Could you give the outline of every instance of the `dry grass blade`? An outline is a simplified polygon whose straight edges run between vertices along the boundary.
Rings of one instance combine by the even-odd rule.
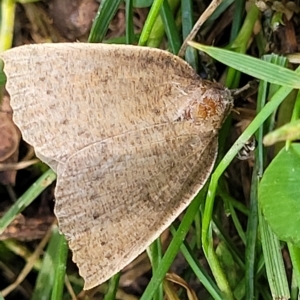
[[[45,246],[48,242],[51,236],[52,232],[52,228],[50,227],[47,233],[36,248],[35,250],[29,258],[25,266],[18,276],[14,283],[13,283],[0,292],[4,298],[5,297],[13,291],[26,277],[31,270],[36,260],[38,259],[42,252]]]

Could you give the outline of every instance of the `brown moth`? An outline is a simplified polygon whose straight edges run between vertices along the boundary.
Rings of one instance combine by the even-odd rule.
[[[57,173],[55,213],[58,219],[60,230],[66,237],[73,254],[73,259],[85,281],[84,289],[89,289],[105,281],[129,263],[158,237],[188,205],[205,183],[213,167],[217,152],[217,133],[232,106],[232,98],[229,91],[218,84],[202,80],[186,62],[165,51],[143,47],[119,45],[67,43],[31,45],[15,48],[1,54],[5,64],[4,70],[7,76],[7,86],[14,114],[14,121],[21,130],[24,140],[35,147],[36,155]]]

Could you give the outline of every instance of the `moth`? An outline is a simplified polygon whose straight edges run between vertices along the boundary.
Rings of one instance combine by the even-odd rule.
[[[14,121],[22,132],[24,140],[33,146],[37,156],[57,173],[57,183],[55,193],[55,212],[61,232],[65,235],[80,273],[85,281],[84,289],[89,289],[105,281],[128,264],[159,236],[189,204],[205,183],[211,172],[216,158],[218,145],[218,131],[232,106],[232,98],[229,90],[217,83],[202,80],[188,64],[174,55],[162,50],[136,46],[76,43],[30,45],[14,48],[1,54],[7,79],[7,90],[10,95]]]

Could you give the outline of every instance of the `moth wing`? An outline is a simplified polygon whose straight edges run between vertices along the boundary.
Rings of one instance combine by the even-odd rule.
[[[73,260],[78,265],[80,274],[85,280],[85,289],[89,289],[105,281],[128,264],[158,237],[186,207],[204,184],[208,177],[214,164],[217,151],[217,139],[214,132],[199,132],[198,135],[188,133],[192,125],[183,122],[159,127],[154,126],[143,130],[132,132],[124,140],[122,135],[111,138],[91,145],[79,151],[67,160],[66,164],[60,169],[57,183],[55,211],[58,219],[60,229],[66,236],[73,254]],[[147,134],[147,139],[137,147],[132,141],[139,141]]]
[[[176,118],[176,113],[185,105],[190,89],[195,86],[200,87],[199,94],[205,85],[185,62],[172,54],[162,50],[143,47],[99,44],[70,43],[48,44],[28,45],[15,48],[0,54],[5,63],[4,70],[7,76],[7,89],[11,98],[11,103],[14,113],[14,120],[20,129],[25,140],[34,147],[38,156],[56,171],[58,162],[64,164],[67,158],[86,146],[109,137],[155,124],[172,121]]]
[[[73,257],[86,281],[85,288],[90,288],[104,281],[127,264],[146,248],[176,217],[189,203],[205,182],[212,168],[217,151],[217,131],[231,102],[228,92],[210,83],[202,81],[184,61],[165,51],[143,47],[81,43],[75,44],[54,44],[34,45],[15,48],[1,54],[5,64],[4,70],[7,76],[7,89],[10,94],[15,123],[19,126],[25,140],[34,147],[38,156],[52,167],[58,174],[55,211],[61,230],[66,236],[73,251]]]

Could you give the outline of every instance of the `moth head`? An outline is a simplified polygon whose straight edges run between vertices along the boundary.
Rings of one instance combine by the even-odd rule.
[[[190,92],[187,96],[187,101],[185,107],[179,112],[179,116],[177,120],[181,121],[186,120],[190,121],[201,126],[210,127],[214,129],[219,129],[230,112],[232,108],[233,104],[233,99],[231,93],[228,89],[221,88],[221,85],[217,84],[212,88],[210,82],[210,88],[197,88]]]

